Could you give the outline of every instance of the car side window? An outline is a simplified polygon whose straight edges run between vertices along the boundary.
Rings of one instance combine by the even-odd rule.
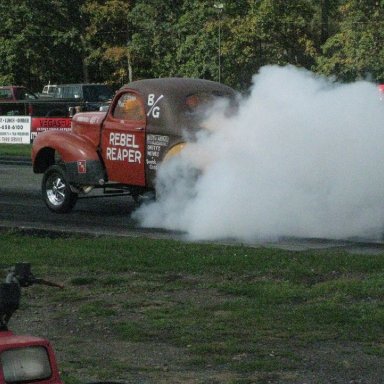
[[[116,104],[112,116],[117,119],[132,121],[141,121],[145,120],[145,113],[144,109],[143,104],[138,96],[132,93],[128,92],[121,95]]]
[[[79,86],[67,86],[62,88],[62,97],[65,98],[81,98],[81,87]]]
[[[11,90],[5,89],[1,89],[0,92],[0,99],[12,99],[12,94]]]
[[[74,86],[73,88],[72,86],[71,92],[72,90],[71,94],[71,98],[81,98],[82,96],[81,87],[79,86]]]

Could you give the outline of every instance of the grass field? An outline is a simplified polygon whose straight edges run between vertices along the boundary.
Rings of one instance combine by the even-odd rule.
[[[376,378],[382,378],[384,353],[384,254],[362,255],[333,250],[295,252],[272,249],[176,242],[143,238],[41,238],[11,233],[2,233],[0,239],[1,264],[8,265],[20,261],[31,261],[35,275],[63,282],[66,287],[63,291],[40,286],[26,289],[22,307],[11,322],[14,329],[51,338],[56,349],[65,383],[73,383],[100,380],[120,380],[124,382],[165,383],[375,383]]]
[[[0,144],[0,156],[23,156],[30,157],[32,145],[24,144]]]

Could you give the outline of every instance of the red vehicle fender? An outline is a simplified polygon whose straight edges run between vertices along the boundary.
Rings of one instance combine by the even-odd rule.
[[[46,351],[50,366],[51,373],[50,377],[44,379],[34,380],[33,383],[56,384],[63,384],[61,380],[55,356],[54,352],[50,343],[48,340],[36,337],[30,336],[23,336],[15,335],[10,331],[2,331],[0,334],[0,356],[4,351],[17,350],[22,348],[35,347],[42,347]],[[4,373],[2,369],[1,357],[0,360],[0,384],[5,384]],[[30,383],[29,379],[26,383]]]
[[[41,167],[41,162],[40,158],[46,156],[47,149],[53,150],[60,154],[61,160],[66,163],[82,160],[100,160],[96,149],[94,145],[84,137],[69,132],[47,131],[42,133],[41,133],[35,138],[32,149],[32,161],[35,173],[39,173],[45,171]]]
[[[34,173],[43,173],[49,167],[55,163],[55,157],[59,156],[66,169],[70,182],[82,184],[99,184],[104,182],[106,178],[104,167],[94,144],[84,136],[80,136],[71,132],[53,131],[41,132],[35,139],[32,148],[32,161]]]

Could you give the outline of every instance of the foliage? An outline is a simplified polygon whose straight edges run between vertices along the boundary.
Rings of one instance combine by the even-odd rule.
[[[2,16],[2,23],[0,23],[0,54],[2,64],[0,68],[0,78],[2,83],[25,84],[33,88],[49,81],[53,82],[76,81],[82,78],[81,56],[78,47],[77,42],[80,31],[74,23],[72,12],[74,2],[70,0],[36,0],[32,2],[28,0],[12,0],[0,3],[0,12]],[[67,65],[70,59],[72,65]],[[65,55],[66,59],[62,60]]]
[[[315,9],[309,0],[300,0],[293,2],[287,2],[283,0],[265,0],[258,2],[249,1],[247,15],[238,15],[228,20],[227,30],[231,37],[224,44],[225,55],[231,58],[227,61],[234,67],[228,72],[232,74],[230,83],[241,86],[249,84],[250,78],[261,66],[269,64],[292,64],[309,68],[313,63],[316,52],[314,39],[311,29],[311,21],[314,17]],[[239,77],[238,68],[245,69]],[[241,80],[236,84],[236,79]]]
[[[384,33],[383,27],[384,23],[384,19],[383,4],[377,1],[369,0],[371,1],[350,0],[340,7],[340,13],[342,17],[340,24],[340,31],[328,39],[324,46],[324,56],[319,57],[318,62],[318,67],[321,72],[327,75],[335,75],[340,79],[346,81],[352,81],[356,79],[366,79],[384,82],[384,48],[382,44]]]
[[[299,0],[292,2],[281,0],[240,0],[235,2],[228,0],[163,0],[16,0],[0,3],[2,19],[0,26],[0,84],[18,83],[26,85],[38,92],[45,83],[74,82],[107,82],[117,87],[132,80],[151,77],[186,76],[218,80],[240,89],[246,89],[261,66],[272,64],[284,65],[288,63],[317,71],[344,81],[351,81],[369,76],[375,81],[384,81],[384,50],[381,43],[383,39],[383,1],[371,0]]]
[[[130,55],[129,42],[131,30],[131,24],[129,20],[129,14],[131,7],[131,2],[122,0],[109,0],[107,1],[87,1],[80,11],[85,15],[88,21],[82,41],[86,55],[86,60],[88,71],[86,81],[99,81],[100,78],[113,84],[116,83],[121,85],[129,80],[130,66],[131,66]]]

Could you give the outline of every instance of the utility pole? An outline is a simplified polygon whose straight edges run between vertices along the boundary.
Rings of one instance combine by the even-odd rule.
[[[329,0],[321,0],[321,43],[324,44],[328,38],[329,36]]]
[[[215,2],[214,7],[218,12],[219,21],[218,36],[218,78],[219,84],[221,81],[221,29],[222,17],[222,13],[224,8],[224,4],[222,3],[216,3]]]
[[[128,81],[129,83],[132,82],[133,78],[132,64],[131,57],[131,52],[130,41],[128,38],[127,43],[127,65],[128,77]]]

